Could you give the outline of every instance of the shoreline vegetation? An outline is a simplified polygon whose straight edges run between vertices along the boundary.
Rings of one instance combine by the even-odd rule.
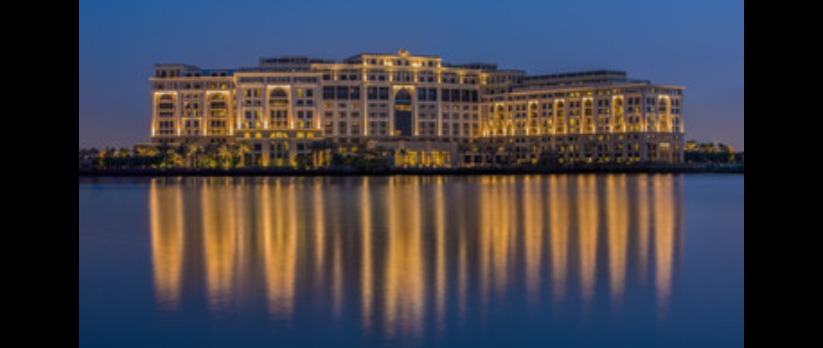
[[[744,165],[740,163],[687,163],[683,164],[587,165],[571,165],[559,167],[551,167],[515,166],[503,168],[357,168],[349,166],[332,167],[311,169],[301,169],[277,167],[250,167],[223,169],[219,168],[117,168],[80,168],[79,173],[80,177],[131,176],[157,176],[161,177],[170,176],[350,176],[373,175],[504,175],[527,174],[567,174],[590,173],[713,173],[744,174]]]
[[[393,155],[371,149],[360,149],[344,152],[329,144],[321,143],[314,148],[311,155],[298,155],[289,166],[263,166],[250,154],[251,150],[246,143],[201,145],[195,142],[185,142],[177,146],[166,146],[137,145],[132,148],[81,149],[79,155],[79,176],[325,176],[348,175],[484,175],[598,173],[744,173],[743,152],[736,152],[726,145],[709,143],[700,144],[695,141],[688,141],[685,147],[685,163],[641,162],[630,163],[596,162],[563,163],[554,156],[544,156],[538,161],[524,163],[508,152],[503,152],[502,160],[488,166],[467,167],[401,166]]]

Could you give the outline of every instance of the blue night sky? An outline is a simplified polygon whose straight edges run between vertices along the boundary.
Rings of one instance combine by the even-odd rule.
[[[155,63],[180,62],[210,69],[256,65],[260,56],[299,55],[340,59],[362,52],[394,52],[403,47],[412,53],[438,55],[452,63],[483,61],[497,63],[500,68],[519,68],[531,74],[603,68],[626,70],[630,77],[686,86],[684,108],[687,139],[727,143],[742,151],[744,144],[744,25],[743,0],[633,1],[590,0],[586,1],[429,1],[214,1],[210,0],[174,1],[139,0],[127,1],[81,0],[79,38],[79,147],[129,146],[149,140],[150,92],[148,79]]]

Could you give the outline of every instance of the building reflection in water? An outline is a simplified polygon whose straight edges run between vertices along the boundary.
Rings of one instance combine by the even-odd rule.
[[[611,175],[606,177],[606,207],[605,209],[607,217],[606,222],[608,241],[609,275],[609,286],[612,298],[612,303],[615,307],[619,307],[625,287],[626,269],[626,257],[628,245],[628,227],[629,201],[627,193],[627,187],[625,175]]]
[[[671,294],[674,263],[675,243],[675,222],[678,211],[677,204],[673,197],[673,192],[679,183],[674,181],[671,175],[658,177],[653,183],[654,210],[655,268],[655,280],[659,314],[661,318],[667,317],[669,308],[668,304]]]
[[[292,311],[295,289],[295,271],[297,259],[297,232],[298,220],[295,192],[295,185],[286,185],[278,181],[274,183],[262,182],[258,191],[261,200],[251,200],[250,209],[256,213],[257,221],[262,221],[262,225],[257,230],[262,260],[268,310],[271,315],[281,317],[290,315]],[[253,231],[248,231],[248,235],[254,235]],[[254,195],[251,190],[245,193]],[[253,226],[253,224],[244,224],[244,226]]]
[[[569,196],[567,176],[549,176],[548,181],[549,228],[550,244],[552,285],[554,298],[557,303],[561,302],[565,299],[567,268],[568,270],[569,218],[569,209],[570,205],[567,199]]]
[[[391,337],[411,337],[483,314],[489,306],[521,302],[529,308],[549,310],[570,304],[589,311],[593,303],[607,301],[612,309],[619,311],[628,294],[651,285],[659,319],[671,316],[670,301],[676,290],[676,274],[682,230],[682,178],[670,175],[549,176],[294,178],[152,180],[149,194],[152,259],[155,293],[159,309],[180,311],[180,303],[198,288],[206,295],[204,304],[213,312],[233,310],[262,300],[270,317],[291,322],[299,310],[326,311],[334,321],[358,317],[363,330]]]
[[[422,222],[419,179],[407,177],[401,177],[396,180],[389,180],[386,201],[388,205],[388,225],[385,258],[381,263],[385,266],[383,290],[384,304],[384,329],[387,335],[393,336],[396,326],[405,333],[420,333],[424,312],[425,288],[425,271],[423,263],[422,234],[421,226]]]
[[[435,192],[433,196],[433,205],[436,225],[435,227],[436,237],[435,241],[436,255],[436,264],[435,268],[436,272],[435,288],[436,327],[443,329],[445,317],[445,306],[447,281],[446,268],[446,251],[447,247],[446,234],[445,209],[444,177],[435,177]]]
[[[647,281],[649,263],[650,215],[651,205],[649,195],[649,179],[647,175],[636,176],[635,184],[636,192],[635,200],[636,214],[635,222],[637,238],[637,252],[640,283],[645,286]]]
[[[372,256],[372,220],[371,216],[372,212],[369,178],[365,178],[362,184],[360,194],[360,221],[362,221],[361,234],[361,296],[360,295],[363,328],[368,331],[371,327],[374,292],[374,283],[373,268],[374,262]]]
[[[199,188],[201,198],[199,202],[186,202],[194,206],[199,203],[202,207],[202,224],[198,224],[202,227],[203,256],[206,280],[206,292],[210,308],[218,309],[230,306],[234,289],[237,285],[235,274],[238,266],[239,249],[238,238],[239,220],[236,214],[247,209],[242,198],[244,192],[235,190],[230,187],[218,184],[213,186],[205,185]],[[186,233],[196,233],[192,229]],[[195,187],[190,191],[197,191]]]
[[[540,182],[540,177],[525,177],[523,181],[522,202],[518,207],[522,207],[523,242],[525,265],[525,282],[527,293],[527,297],[530,304],[535,304],[539,301],[541,285],[543,252],[543,220],[545,213],[540,197],[542,193]]]
[[[158,188],[157,183],[151,182],[149,200],[150,208],[151,247],[155,294],[159,305],[172,309],[177,309],[179,303],[181,290],[181,276],[184,247],[183,237],[184,229],[184,221],[182,191],[181,186],[174,186]]]
[[[595,175],[585,175],[576,177],[577,212],[579,231],[580,278],[581,280],[581,294],[584,306],[589,306],[593,298],[596,279],[598,228],[599,223],[598,208],[598,199],[603,196],[598,196]]]

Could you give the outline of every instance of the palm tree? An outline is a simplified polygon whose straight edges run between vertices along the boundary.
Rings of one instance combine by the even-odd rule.
[[[163,166],[168,167],[178,167],[182,165],[183,159],[179,152],[173,148],[168,148],[164,156],[163,162]]]
[[[189,167],[191,168],[195,167],[197,154],[203,151],[203,146],[199,142],[192,140],[187,140],[181,144],[181,152],[185,157]]]
[[[133,151],[136,155],[140,156],[149,157],[153,157],[157,156],[160,152],[157,147],[153,146],[139,146],[135,145]]]
[[[231,162],[232,152],[228,144],[222,142],[217,148],[216,153],[218,160],[218,164],[225,169],[229,167]]]
[[[216,146],[212,143],[208,143],[203,146],[202,144],[199,152],[195,153],[195,167],[202,168],[215,168],[216,164],[215,156],[214,155],[216,151]]]
[[[250,144],[243,142],[238,142],[240,143],[235,143],[233,147],[233,151],[234,157],[239,159],[238,164],[239,168],[244,166],[244,160],[245,154],[251,152]]]

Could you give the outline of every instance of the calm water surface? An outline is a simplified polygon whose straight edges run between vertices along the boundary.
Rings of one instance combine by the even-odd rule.
[[[86,347],[127,347],[454,346],[477,347],[526,346],[577,347],[743,347],[744,176],[738,175],[557,175],[543,176],[272,178],[81,179],[79,186],[80,345]]]

